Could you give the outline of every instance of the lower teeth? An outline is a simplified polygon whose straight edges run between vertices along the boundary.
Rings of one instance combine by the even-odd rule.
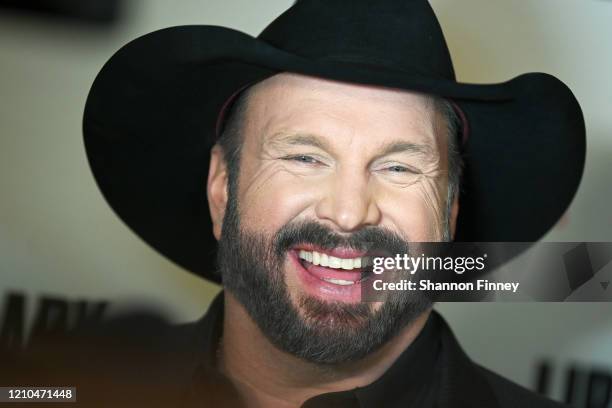
[[[331,278],[327,279],[323,278],[322,280],[326,281],[326,282],[338,285],[346,286],[351,285],[358,283],[359,283],[366,278],[369,274],[366,270],[363,270],[361,275],[361,279],[357,281],[351,281],[339,279],[333,279]],[[301,258],[299,258],[299,260],[303,267],[306,268],[311,265],[313,265],[312,263],[305,260]],[[331,269],[335,269],[337,268],[333,268],[325,267]]]
[[[324,281],[335,284],[344,286],[351,285],[355,284],[357,282],[344,280],[334,279],[323,279]]]

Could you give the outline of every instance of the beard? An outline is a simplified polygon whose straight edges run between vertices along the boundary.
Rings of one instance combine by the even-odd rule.
[[[231,188],[219,245],[217,262],[224,286],[239,301],[262,332],[275,347],[312,363],[326,365],[357,361],[379,349],[425,311],[432,307],[433,302],[419,291],[398,291],[388,294],[378,309],[366,302],[352,303],[328,301],[303,293],[299,294],[292,300],[285,278],[284,266],[289,250],[296,245],[309,243],[325,249],[344,247],[358,250],[392,254],[409,253],[409,244],[394,232],[378,227],[366,227],[350,235],[341,235],[315,221],[305,221],[288,223],[271,236],[241,227],[237,200]]]

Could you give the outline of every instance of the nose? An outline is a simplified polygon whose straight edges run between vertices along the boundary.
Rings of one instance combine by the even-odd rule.
[[[322,197],[318,202],[315,210],[318,218],[332,223],[338,229],[343,232],[351,232],[370,225],[377,225],[381,217],[381,212],[378,206],[367,174],[362,174],[356,169],[345,168],[339,170],[332,176],[330,182],[322,186]]]

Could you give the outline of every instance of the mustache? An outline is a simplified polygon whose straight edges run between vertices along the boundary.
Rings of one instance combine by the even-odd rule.
[[[275,235],[273,241],[273,247],[275,254],[279,257],[283,256],[286,251],[299,244],[312,244],[328,250],[339,247],[343,247],[359,251],[376,254],[380,256],[406,253],[410,253],[410,244],[400,235],[384,227],[367,226],[351,234],[340,234],[326,226],[314,221],[301,221],[285,224]]]

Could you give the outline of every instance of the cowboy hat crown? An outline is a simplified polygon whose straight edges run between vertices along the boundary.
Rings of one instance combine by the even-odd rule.
[[[383,69],[401,70],[406,74],[438,77],[453,80],[455,76],[451,59],[441,28],[429,3],[422,0],[357,0],[353,1],[339,0],[301,0],[271,23],[257,38],[285,51],[311,59],[322,61],[334,61],[370,65]]]

